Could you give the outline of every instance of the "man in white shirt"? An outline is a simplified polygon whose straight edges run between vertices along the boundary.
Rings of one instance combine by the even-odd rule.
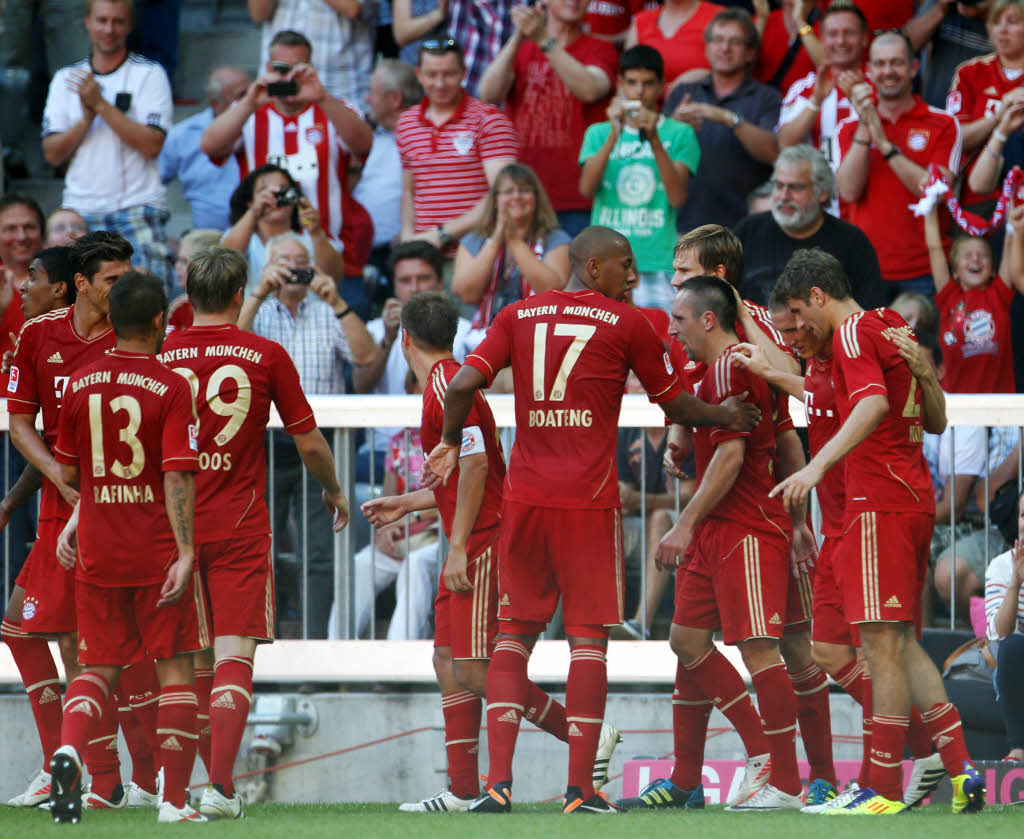
[[[134,263],[160,277],[169,289],[175,275],[166,239],[165,224],[169,217],[157,159],[172,121],[173,104],[170,84],[163,67],[127,50],[127,38],[132,26],[132,3],[128,0],[91,0],[86,4],[85,27],[92,45],[90,56],[57,71],[51,83],[43,117],[42,145],[45,158],[53,167],[68,163],[62,206],[78,211],[93,229],[107,229],[123,236],[134,246]]]

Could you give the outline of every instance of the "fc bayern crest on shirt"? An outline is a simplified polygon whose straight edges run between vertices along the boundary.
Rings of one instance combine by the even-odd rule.
[[[911,149],[918,152],[926,148],[930,131],[921,129],[911,129],[908,133],[907,145]]]
[[[453,139],[453,144],[456,152],[461,155],[465,155],[469,153],[474,143],[474,138],[472,133],[468,132],[458,132]]]
[[[312,145],[319,145],[324,139],[325,133],[323,129],[320,125],[316,124],[305,129],[305,139]]]

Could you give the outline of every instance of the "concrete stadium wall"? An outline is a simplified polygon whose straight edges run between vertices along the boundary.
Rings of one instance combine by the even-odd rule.
[[[318,693],[300,698],[313,702],[320,721],[316,733],[308,738],[296,732],[294,745],[281,753],[279,763],[306,759],[422,727],[431,727],[426,731],[280,771],[269,777],[269,800],[287,802],[395,801],[415,800],[438,792],[446,783],[441,707],[437,693]],[[39,768],[40,750],[29,708],[23,694],[0,695],[0,729],[5,760],[0,761],[0,803],[20,792]],[[518,801],[542,800],[559,796],[564,792],[567,757],[565,745],[526,724],[521,731],[515,762],[515,794]],[[607,719],[623,730],[646,731],[671,728],[670,693],[617,694],[609,695]],[[626,733],[612,761],[611,774],[621,773],[624,760],[637,756],[665,756],[673,750],[670,732]],[[831,695],[833,732],[840,735],[860,736],[860,708],[845,694]],[[744,755],[738,738],[731,730],[708,741],[706,758],[737,759]],[[836,743],[835,756],[839,759],[859,760],[862,747],[857,743]],[[728,722],[715,710],[710,728],[729,728]],[[481,772],[486,771],[486,733],[480,742]],[[207,777],[199,760],[192,781],[201,784]],[[128,779],[130,760],[121,742],[123,774]],[[616,779],[606,789],[613,798],[619,796],[622,784]],[[245,772],[245,756],[241,757],[235,772]],[[250,728],[242,752],[248,748]]]

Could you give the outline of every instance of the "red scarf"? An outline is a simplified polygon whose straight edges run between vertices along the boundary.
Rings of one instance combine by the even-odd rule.
[[[992,218],[987,221],[981,217],[962,208],[959,201],[953,194],[951,189],[947,192],[946,205],[955,223],[964,231],[972,236],[988,237],[1001,228],[1005,222],[1011,202],[1015,197],[1024,177],[1021,168],[1014,166],[1004,180]],[[936,164],[932,163],[929,167],[928,187],[939,181],[946,183]]]

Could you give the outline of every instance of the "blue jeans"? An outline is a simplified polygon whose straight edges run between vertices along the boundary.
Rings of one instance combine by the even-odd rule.
[[[995,679],[998,702],[1004,721],[1009,749],[1024,748],[1024,635],[1012,634],[999,641]]]
[[[560,227],[572,238],[579,234],[583,229],[591,224],[591,210],[567,210],[558,212],[557,215]]]
[[[897,296],[905,292],[922,294],[930,299],[934,298],[936,292],[934,283],[931,273],[925,275],[899,280],[886,281],[887,302],[891,304]]]

